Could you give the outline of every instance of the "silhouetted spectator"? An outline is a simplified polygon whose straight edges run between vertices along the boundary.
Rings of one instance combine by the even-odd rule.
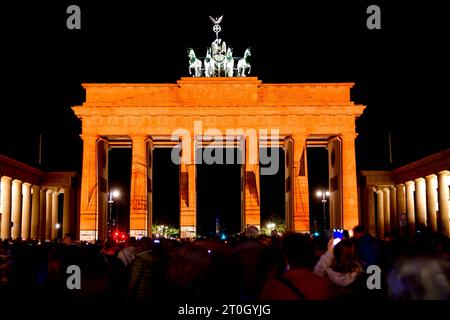
[[[420,257],[409,257],[400,259],[388,277],[388,291],[391,298],[399,300],[450,300],[450,273],[449,266],[441,259],[435,257],[425,256]]]
[[[366,232],[362,226],[356,226],[353,230],[353,236],[356,241],[356,245],[358,258],[361,265],[364,270],[365,271],[369,265],[379,265],[381,262],[381,249],[378,240]]]
[[[263,300],[318,300],[331,299],[333,295],[331,283],[327,280],[313,273],[312,268],[315,262],[314,253],[314,245],[309,237],[301,234],[293,233],[287,233],[282,240],[282,252],[288,264],[288,269],[282,276],[270,281],[265,285],[260,297]]]

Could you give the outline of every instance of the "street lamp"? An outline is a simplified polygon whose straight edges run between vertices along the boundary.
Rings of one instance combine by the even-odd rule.
[[[120,196],[120,192],[117,190],[111,190],[113,191],[109,192],[109,198],[108,202],[109,206],[109,214],[108,229],[108,234],[111,234],[111,228],[113,219],[112,218],[112,210],[113,202],[114,204],[113,198],[117,198]],[[115,226],[115,222],[114,220],[114,224]]]
[[[330,194],[329,191],[323,190],[324,191],[320,190],[316,192],[317,197],[322,198],[321,203],[322,201],[323,207],[323,228],[325,232],[327,224],[326,221],[326,208],[327,196],[328,198]]]

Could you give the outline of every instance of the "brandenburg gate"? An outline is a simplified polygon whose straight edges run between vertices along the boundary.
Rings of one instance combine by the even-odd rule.
[[[241,180],[241,222],[242,228],[248,225],[260,226],[260,199],[259,184],[261,169],[259,163],[259,147],[281,147],[285,153],[285,212],[287,229],[298,232],[309,232],[309,204],[306,147],[310,145],[328,146],[330,187],[330,225],[350,229],[359,223],[355,154],[355,120],[364,110],[364,106],[354,104],[350,99],[350,93],[353,83],[305,83],[275,84],[263,83],[255,77],[197,77],[182,78],[174,84],[83,84],[86,94],[86,100],[82,105],[73,107],[73,111],[82,121],[83,155],[79,235],[81,240],[105,239],[107,232],[108,148],[132,146],[132,158],[130,206],[130,236],[151,235],[152,217],[152,151],[157,146],[180,147],[183,160],[180,165],[180,222],[181,238],[196,235],[196,149],[207,144],[206,138],[194,134],[196,124],[201,123],[203,134],[214,136],[214,132],[227,132],[230,128],[236,131],[236,145],[244,151]],[[277,139],[269,138],[269,132],[278,131]],[[251,141],[248,132],[256,132],[256,140]]]

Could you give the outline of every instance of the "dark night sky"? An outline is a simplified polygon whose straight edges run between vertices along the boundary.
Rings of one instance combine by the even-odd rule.
[[[294,1],[290,2],[188,1],[182,4],[172,1],[75,1],[2,3],[2,92],[0,153],[4,154],[33,165],[37,165],[39,133],[44,135],[43,169],[48,170],[79,170],[81,166],[80,124],[69,107],[83,102],[82,82],[175,82],[182,76],[188,76],[186,48],[193,47],[200,56],[214,38],[208,15],[217,16],[223,14],[221,38],[234,48],[234,55],[241,55],[249,45],[252,49],[252,74],[265,82],[356,82],[351,99],[368,107],[357,121],[358,138],[356,143],[358,169],[380,169],[402,165],[450,146],[446,128],[448,123],[448,105],[442,97],[448,83],[448,49],[444,49],[448,36],[443,2],[428,2],[416,5],[408,1]],[[79,4],[82,14],[82,29],[78,31],[66,29],[66,7],[71,4]],[[381,7],[382,30],[366,29],[366,7],[375,3]],[[389,166],[387,148],[388,132],[392,133],[394,163]]]

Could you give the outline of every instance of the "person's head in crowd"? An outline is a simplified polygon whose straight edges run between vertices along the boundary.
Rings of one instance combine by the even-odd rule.
[[[366,234],[364,227],[360,225],[358,225],[353,228],[353,237],[356,239],[358,239],[362,237]]]
[[[388,277],[388,291],[390,298],[397,300],[450,300],[450,273],[449,266],[441,259],[431,256],[417,256],[415,257],[406,257],[399,260],[391,272]]]
[[[334,258],[332,265],[332,269],[337,272],[343,273],[347,273],[356,271],[360,266],[358,260],[356,247],[354,241],[350,239],[343,239],[335,245],[333,250]]]
[[[75,240],[75,235],[72,233],[65,233],[62,241],[63,244],[68,244],[66,245],[74,244],[76,239]]]
[[[248,226],[247,226],[244,232],[244,236],[247,238],[251,238],[255,239],[257,238],[259,234],[259,230],[256,226],[250,225]]]
[[[117,245],[115,240],[110,238],[104,242],[103,247],[101,251],[101,253],[105,255],[112,256],[116,254],[117,252]]]
[[[301,268],[312,268],[316,261],[314,253],[314,244],[312,240],[307,236],[302,234],[296,233],[286,233],[283,238],[281,248],[282,248],[282,252],[288,264],[290,269]]]

